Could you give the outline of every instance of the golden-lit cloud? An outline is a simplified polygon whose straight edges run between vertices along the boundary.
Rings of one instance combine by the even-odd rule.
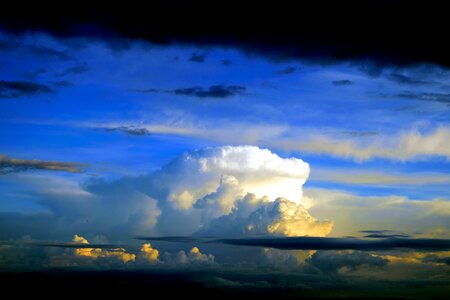
[[[159,251],[156,249],[152,248],[152,247],[150,243],[146,243],[144,244],[143,244],[140,250],[140,256],[145,260],[149,262],[157,262],[159,257]]]
[[[133,262],[136,260],[136,255],[128,252],[123,248],[116,248],[109,250],[102,249],[98,248],[75,248],[74,252],[76,256],[84,257],[88,257],[93,259],[102,258],[116,258],[124,263]],[[75,243],[82,244],[84,245],[89,244],[88,240],[81,236],[75,235],[72,240]]]

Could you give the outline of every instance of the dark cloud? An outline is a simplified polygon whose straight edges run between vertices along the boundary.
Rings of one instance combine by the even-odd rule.
[[[199,63],[203,63],[205,60],[207,56],[207,54],[202,53],[204,54],[197,53],[193,52],[190,58],[189,61]]]
[[[221,64],[225,66],[229,66],[233,64],[233,63],[232,61],[227,59],[223,59],[221,62]]]
[[[54,81],[50,83],[57,87],[61,87],[65,88],[70,87],[74,84],[72,82],[66,80],[62,80],[58,81]]]
[[[2,39],[0,42],[0,51],[8,52],[15,51],[23,51],[30,55],[40,59],[55,59],[65,61],[73,59],[68,53],[39,45],[27,45],[15,40],[10,40]]]
[[[8,99],[9,98],[19,98],[25,96],[33,96],[39,94],[44,94],[55,93],[49,86],[43,84],[27,81],[10,81],[0,80],[0,98]]]
[[[173,94],[181,96],[188,96],[202,98],[226,98],[237,95],[241,95],[245,93],[246,89],[244,86],[234,85],[226,85],[220,84],[218,85],[213,85],[207,88],[203,88],[198,86],[183,88],[179,88],[171,90],[167,90],[154,88],[142,89],[136,90],[137,92],[146,93],[166,93]]]
[[[289,67],[288,67],[284,69],[277,71],[277,74],[283,75],[287,75],[295,73],[297,70],[297,68],[292,66],[291,66]]]
[[[345,135],[352,137],[359,137],[374,136],[379,134],[378,132],[374,131],[343,131],[342,134]]]
[[[348,80],[344,79],[346,80],[338,80],[332,81],[332,84],[335,86],[341,86],[352,85],[353,83],[352,81]]]
[[[308,264],[317,268],[324,273],[330,274],[337,273],[340,269],[345,268],[351,270],[355,270],[362,266],[367,266],[373,268],[378,268],[386,266],[389,262],[388,260],[377,256],[372,255],[366,252],[356,251],[350,252],[322,251],[318,251],[309,259],[307,261]]]
[[[75,65],[66,69],[62,72],[57,74],[58,77],[63,77],[69,75],[76,74],[80,74],[85,73],[89,71],[89,67],[85,64],[77,64],[79,65]]]
[[[409,238],[412,236],[404,233],[391,230],[363,230],[359,232],[366,234],[364,236],[364,237],[369,238]]]
[[[186,236],[164,236],[162,237],[136,237],[137,240],[148,241],[162,241],[186,243],[195,243],[200,241],[200,239],[194,237]]]
[[[401,74],[397,73],[391,73],[386,76],[387,78],[388,79],[395,82],[399,84],[410,85],[426,85],[432,83],[430,82],[415,78]]]
[[[25,72],[24,71],[23,76],[29,80],[34,80],[40,76],[48,72],[49,71],[45,68],[40,68],[38,69],[33,71]]]
[[[141,136],[150,135],[151,133],[148,129],[140,127],[130,126],[118,126],[120,127],[108,128],[105,130],[110,131],[117,131],[125,133],[129,135],[137,136]]]
[[[88,6],[73,7],[69,10],[61,6],[57,6],[50,11],[43,10],[39,3],[28,5],[26,10],[18,3],[0,12],[0,27],[11,32],[25,32],[31,30],[46,31],[61,37],[85,36],[108,37],[121,37],[142,39],[161,44],[184,44],[204,46],[218,46],[239,48],[244,51],[277,60],[306,59],[319,62],[360,61],[370,60],[382,65],[394,65],[401,66],[414,65],[418,62],[434,63],[450,67],[450,46],[443,37],[447,36],[447,8],[444,2],[418,3],[404,0],[394,1],[356,1],[305,1],[300,4],[287,1],[272,1],[258,4],[258,14],[253,4],[234,0],[220,2],[188,1],[153,2],[151,15],[140,7],[129,5]],[[270,22],[275,16],[284,16],[276,22]]]
[[[252,246],[291,250],[360,250],[364,251],[387,250],[395,249],[399,248],[421,250],[432,250],[439,251],[450,250],[450,240],[442,239],[410,238],[357,239],[355,238],[333,238],[311,237],[288,237],[282,238],[268,237],[266,238],[253,238],[231,239],[224,239],[216,240],[216,242],[241,246]]]
[[[12,173],[30,170],[39,170],[62,171],[71,172],[73,173],[78,172],[82,172],[82,169],[85,165],[77,163],[65,162],[52,161],[34,160],[14,159],[4,155],[0,155],[0,174]]]
[[[425,92],[419,93],[406,91],[396,95],[397,97],[409,99],[419,100],[426,101],[439,102],[443,103],[450,104],[450,94],[439,93]]]
[[[201,98],[226,98],[237,95],[241,95],[245,92],[246,88],[242,86],[232,85],[213,85],[206,89],[200,87],[180,88],[173,91],[175,95],[180,95],[196,97]]]

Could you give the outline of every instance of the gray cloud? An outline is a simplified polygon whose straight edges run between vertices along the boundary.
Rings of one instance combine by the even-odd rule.
[[[73,58],[69,54],[63,51],[57,50],[52,48],[46,47],[39,45],[27,45],[15,40],[0,39],[0,51],[6,52],[15,51],[22,51],[29,55],[33,56],[40,59],[55,59],[63,61],[71,60]]]
[[[68,162],[50,161],[37,160],[35,159],[31,160],[19,159],[11,158],[5,155],[0,155],[0,174],[4,174],[24,171],[31,170],[39,170],[62,171],[71,172],[73,173],[78,172],[82,172],[82,167],[84,167],[84,164]]]
[[[430,82],[415,78],[398,73],[391,73],[386,76],[386,78],[399,84],[410,85],[426,85],[432,83]]]
[[[332,81],[332,84],[335,86],[341,86],[352,85],[353,83],[352,81],[345,79],[343,80],[338,80]]]
[[[142,127],[128,126],[121,126],[117,127],[114,127],[105,129],[108,131],[116,131],[125,133],[129,135],[136,136],[144,136],[149,135],[152,133],[147,129]]]
[[[49,94],[55,92],[48,86],[43,84],[27,81],[10,81],[0,80],[0,98],[7,99],[15,98],[19,98],[25,96],[29,96],[27,97],[34,96],[40,94]]]
[[[206,89],[205,88],[197,87],[183,88],[175,89],[174,92],[176,95],[180,95],[196,97],[201,98],[225,98],[237,95],[240,95],[244,93],[246,89],[245,87],[236,85],[213,85]]]
[[[199,53],[194,52],[191,56],[189,60],[189,61],[197,63],[203,63],[205,60],[207,56],[207,54],[205,53]]]
[[[74,74],[80,74],[85,73],[89,71],[89,68],[86,63],[85,65],[84,63],[82,64],[78,64],[71,67],[67,68],[63,71],[57,74],[58,77],[63,77]]]
[[[402,98],[418,100],[427,101],[439,102],[443,103],[450,104],[450,94],[439,93],[425,92],[419,93],[406,91],[401,93],[397,94],[398,97]]]
[[[291,66],[289,67],[288,67],[284,69],[277,71],[277,74],[283,75],[287,75],[295,73],[297,70],[297,68],[292,66]]]
[[[213,85],[207,88],[197,86],[184,88],[178,88],[171,90],[167,90],[152,88],[136,90],[137,92],[148,93],[169,93],[174,94],[180,96],[187,96],[201,98],[226,98],[238,95],[244,94],[246,90],[246,87],[237,85],[227,85],[220,84],[216,85]]]

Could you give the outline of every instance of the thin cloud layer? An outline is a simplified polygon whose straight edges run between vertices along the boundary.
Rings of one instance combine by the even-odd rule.
[[[19,159],[11,158],[5,155],[0,155],[0,174],[3,174],[19,172],[31,170],[39,170],[58,171],[62,171],[74,173],[82,172],[85,166],[84,164],[67,162],[50,161],[36,160],[31,160]]]

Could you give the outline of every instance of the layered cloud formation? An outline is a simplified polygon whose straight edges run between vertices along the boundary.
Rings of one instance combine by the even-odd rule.
[[[73,232],[91,235],[102,234],[112,238],[141,234],[181,235],[211,233],[233,236],[253,234],[263,234],[289,236],[305,235],[312,236],[327,236],[333,227],[330,221],[319,221],[312,217],[301,204],[302,194],[302,186],[308,178],[310,169],[307,163],[297,158],[282,158],[266,149],[250,146],[224,146],[195,151],[182,155],[152,174],[136,177],[125,177],[112,182],[93,181],[83,187],[60,181],[53,183],[46,182],[46,188],[39,191],[41,202],[51,213],[42,216],[49,224]],[[22,234],[35,234],[31,224],[28,232]],[[49,232],[55,232],[55,229],[49,228]],[[48,187],[57,184],[58,188]],[[59,232],[65,236],[68,232]]]

